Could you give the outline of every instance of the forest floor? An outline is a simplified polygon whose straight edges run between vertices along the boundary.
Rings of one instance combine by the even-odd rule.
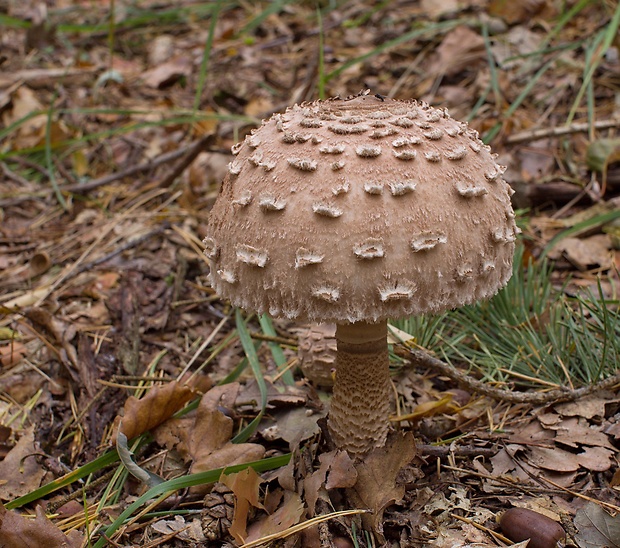
[[[0,2],[0,502],[0,546],[301,546],[309,548],[387,546],[506,546],[512,533],[498,526],[499,515],[513,507],[533,509],[544,527],[530,546],[554,547],[552,521],[562,525],[570,544],[580,547],[620,547],[620,376],[619,272],[620,268],[620,7],[613,1],[491,0],[202,2],[153,0]],[[467,121],[500,156],[522,231],[515,277],[503,298],[519,309],[518,322],[506,310],[483,320],[482,312],[397,324],[405,343],[392,340],[395,433],[386,446],[359,464],[323,446],[320,427],[331,391],[312,378],[312,344],[334,345],[331,337],[309,342],[307,327],[236,312],[210,289],[202,244],[210,210],[231,159],[230,148],[266,118],[294,103],[366,91],[401,99],[416,99],[449,109],[452,118]],[[478,336],[458,337],[463,322],[505,351],[486,350]],[[512,514],[513,527],[527,531],[532,520]],[[507,348],[506,325],[524,341]]]

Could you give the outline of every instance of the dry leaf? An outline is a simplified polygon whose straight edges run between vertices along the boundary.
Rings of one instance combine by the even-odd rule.
[[[27,355],[27,350],[24,344],[17,341],[13,341],[8,344],[0,346],[0,366],[5,367],[10,367],[17,364],[21,359]]]
[[[194,390],[186,385],[180,385],[175,381],[153,388],[140,400],[132,396],[127,399],[124,406],[124,413],[120,423],[120,430],[130,439],[157,426],[170,417],[184,406],[195,394]]]
[[[179,56],[158,66],[144,72],[141,77],[146,85],[153,88],[160,89],[172,85],[181,78],[189,76],[192,71],[192,64],[188,57],[184,56]]]
[[[461,25],[446,34],[436,51],[437,57],[429,71],[432,73],[441,74],[448,76],[457,74],[476,65],[477,61],[484,60],[485,56],[484,41],[480,34],[465,25]]]
[[[260,460],[264,456],[265,447],[259,444],[247,443],[234,444],[230,441],[233,433],[233,420],[217,408],[224,401],[233,404],[235,400],[229,401],[229,397],[237,393],[238,387],[232,386],[231,388],[217,387],[204,394],[198,407],[193,427],[188,436],[188,446],[190,454],[194,462],[191,467],[192,473],[196,473],[213,469]],[[193,490],[202,491],[201,487]]]
[[[553,247],[549,254],[549,258],[556,259],[563,256],[578,269],[584,271],[590,267],[597,266],[608,269],[613,267],[612,241],[610,234],[598,234],[587,238],[578,238],[568,237],[561,240]]]
[[[248,529],[248,533],[245,541],[249,542],[257,540],[266,536],[279,533],[299,523],[304,512],[304,504],[299,494],[285,490],[284,495],[284,501],[280,507],[273,513],[264,517],[253,523]]]
[[[263,508],[262,504],[259,501],[259,490],[262,480],[253,468],[249,467],[240,472],[227,475],[223,474],[219,481],[232,490],[235,497],[234,517],[229,532],[235,539],[238,543],[244,543],[247,535],[247,520],[250,507]]]
[[[414,439],[411,433],[404,434],[396,433],[389,437],[388,441],[384,447],[376,449],[367,455],[362,462],[356,464],[358,479],[353,489],[348,490],[349,496],[356,506],[369,509],[372,513],[361,516],[367,527],[373,530],[383,543],[383,513],[386,508],[403,497],[404,493],[404,487],[396,483],[396,479],[401,469],[412,461],[416,454]]]
[[[305,498],[309,517],[314,517],[316,503],[321,496],[328,502],[329,498],[325,493],[324,489],[343,488],[349,488],[354,486],[358,477],[357,471],[349,455],[344,451],[333,451],[319,455],[320,467],[310,475],[304,478],[303,482]]]
[[[272,414],[274,419],[272,423],[267,423],[260,430],[262,435],[268,440],[282,439],[289,443],[290,450],[293,450],[299,446],[301,442],[314,436],[320,432],[320,428],[318,424],[318,420],[325,416],[327,412],[309,413],[307,408],[303,407],[289,409],[285,409]]]
[[[508,0],[492,0],[488,9],[490,15],[501,18],[507,23],[511,25],[527,22],[544,11],[548,6],[547,0],[529,0],[521,2],[517,2]]]
[[[45,475],[45,471],[39,465],[34,455],[38,450],[34,443],[34,428],[31,428],[23,434],[17,443],[0,463],[0,478],[6,481],[0,487],[0,499],[5,500],[9,500],[27,494],[40,486],[42,480]]]
[[[620,516],[612,517],[596,503],[590,502],[577,511],[574,522],[575,526],[578,531],[575,540],[577,540],[580,548],[620,548]]]
[[[221,448],[193,463],[191,469],[192,473],[196,473],[230,466],[252,462],[262,459],[265,454],[265,447],[259,444],[247,443],[236,444],[229,442]],[[192,492],[199,492],[200,488],[195,488]]]
[[[37,506],[35,520],[29,519],[13,511],[7,511],[4,506],[0,503],[0,546],[14,548],[79,548],[82,544],[81,534],[74,530],[67,536],[46,518],[45,513],[41,506]]]
[[[339,488],[347,488],[354,487],[358,479],[357,471],[351,458],[345,451],[337,451],[333,453],[329,459],[329,465],[327,479],[324,486],[328,489]],[[322,463],[324,455],[319,457]]]

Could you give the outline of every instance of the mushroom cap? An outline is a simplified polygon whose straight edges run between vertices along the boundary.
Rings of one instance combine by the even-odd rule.
[[[472,128],[449,117],[447,111],[413,101],[401,101],[365,94],[344,99],[337,98],[298,105],[274,115],[232,149],[235,155],[210,215],[204,243],[211,267],[210,278],[214,289],[234,305],[276,317],[323,322],[376,322],[384,319],[438,312],[493,296],[510,279],[517,229],[510,199],[512,190],[502,177],[504,169]]]

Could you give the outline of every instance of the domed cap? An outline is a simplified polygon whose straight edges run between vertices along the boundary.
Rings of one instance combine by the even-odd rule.
[[[324,322],[369,322],[454,308],[494,295],[510,278],[517,229],[510,201],[512,190],[502,177],[503,169],[475,131],[449,117],[446,111],[413,101],[407,102],[365,94],[294,106],[282,114],[276,114],[232,149],[235,155],[210,216],[204,245],[211,265],[211,282],[216,291],[236,306],[278,317]]]

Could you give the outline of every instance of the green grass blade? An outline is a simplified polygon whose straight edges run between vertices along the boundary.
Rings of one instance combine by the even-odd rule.
[[[277,367],[281,370],[287,366],[287,359],[281,347],[276,342],[267,342]],[[269,336],[274,337],[278,335],[274,327],[271,318],[266,314],[259,316],[259,322],[264,333]],[[282,379],[285,384],[291,385],[295,384],[294,378],[291,371],[285,371],[282,375]]]
[[[233,443],[241,443],[246,441],[254,433],[264,414],[267,404],[267,388],[257,355],[255,346],[241,313],[240,309],[236,309],[235,312],[236,325],[240,340],[258,386],[261,398],[260,406],[260,410],[257,416],[238,434],[232,440]]]
[[[620,23],[620,4],[617,4],[614,16],[601,35],[595,39],[596,51],[591,62],[586,65],[587,70],[584,76],[582,85],[579,90],[576,96],[572,107],[567,118],[566,125],[570,124],[573,120],[584,94],[596,71],[599,67],[600,63],[604,56],[611,46],[617,34]],[[597,45],[599,41],[603,41],[601,45]]]
[[[454,20],[431,24],[417,28],[389,41],[385,42],[371,51],[350,59],[337,68],[332,71],[325,76],[326,83],[338,76],[349,68],[381,53],[399,45],[423,36],[427,34],[446,32],[457,26],[470,24],[475,25],[475,21],[467,20]]]
[[[5,505],[8,510],[17,508],[46,496],[83,478],[119,461],[119,455],[115,449],[108,452],[89,463],[29,493],[11,501]]]
[[[106,528],[103,534],[93,546],[93,548],[103,548],[108,542],[106,538],[110,538],[123,524],[130,517],[145,503],[163,495],[167,496],[181,489],[185,489],[194,486],[217,482],[223,473],[235,473],[251,467],[258,472],[262,472],[275,469],[287,465],[290,459],[290,454],[277,456],[250,463],[237,465],[189,475],[164,482],[150,489],[124,510],[112,524]]]
[[[203,55],[199,72],[199,79],[194,98],[193,109],[195,113],[199,109],[206,78],[209,68],[212,49],[215,32],[223,0],[218,0],[211,15],[209,30],[203,51]]]
[[[550,240],[543,250],[540,256],[540,259],[544,259],[552,248],[562,239],[580,234],[593,228],[599,226],[609,223],[620,218],[620,208],[603,214],[597,215],[591,218],[575,224],[575,225],[559,233]]]

